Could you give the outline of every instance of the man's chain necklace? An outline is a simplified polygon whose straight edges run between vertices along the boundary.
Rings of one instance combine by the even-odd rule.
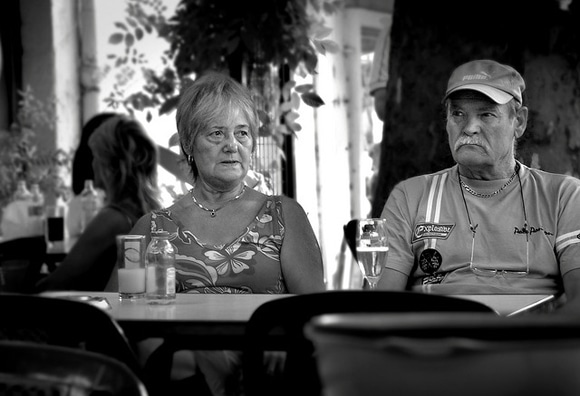
[[[469,193],[474,196],[481,198],[487,199],[493,197],[501,192],[511,184],[518,172],[519,168],[519,164],[517,164],[514,172],[505,184],[497,190],[491,193],[487,194],[483,194],[478,192],[474,190],[462,180],[458,172],[459,181],[462,187]]]
[[[201,209],[205,211],[210,212],[210,214],[212,218],[216,217],[216,212],[220,210],[232,202],[239,199],[242,196],[246,189],[246,185],[244,184],[239,194],[237,195],[233,198],[229,200],[222,205],[217,208],[211,209],[206,207],[197,201],[193,193],[195,186],[191,189],[191,196],[194,203]]]

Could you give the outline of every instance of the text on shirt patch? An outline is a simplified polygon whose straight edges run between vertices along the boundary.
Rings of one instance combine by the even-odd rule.
[[[425,239],[447,239],[451,233],[455,226],[455,224],[426,223],[420,223],[415,226],[413,236],[412,243]]]

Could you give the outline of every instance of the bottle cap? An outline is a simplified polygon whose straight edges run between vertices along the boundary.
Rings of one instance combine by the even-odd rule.
[[[157,231],[152,231],[152,236],[155,237],[169,237],[169,232],[165,230],[155,230]]]

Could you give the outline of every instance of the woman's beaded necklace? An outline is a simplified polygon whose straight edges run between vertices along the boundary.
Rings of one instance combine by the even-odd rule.
[[[227,201],[222,205],[216,208],[212,209],[208,208],[197,201],[193,193],[193,192],[195,188],[195,184],[194,186],[190,191],[193,202],[201,209],[205,211],[209,212],[211,217],[214,218],[216,217],[216,212],[220,210],[232,202],[237,200],[242,196],[246,189],[246,185],[244,183],[239,194]]]

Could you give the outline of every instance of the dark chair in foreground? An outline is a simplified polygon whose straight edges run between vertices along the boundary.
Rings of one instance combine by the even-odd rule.
[[[320,395],[320,384],[313,355],[313,344],[303,335],[303,327],[312,317],[326,313],[365,312],[477,312],[495,315],[492,309],[480,303],[468,300],[439,295],[433,295],[411,292],[369,291],[355,290],[343,290],[291,296],[267,302],[260,306],[252,315],[246,327],[246,346],[243,352],[243,376],[246,396],[267,395]],[[264,353],[269,350],[279,350],[288,351],[284,373],[278,379],[268,375],[263,364]],[[268,344],[265,340],[273,341]]]
[[[369,396],[390,394],[400,396],[430,395],[459,396],[511,396],[515,395],[538,396],[571,396],[580,394],[580,377],[577,372],[580,365],[580,318],[555,315],[532,315],[516,317],[504,317],[471,313],[374,313],[370,314],[331,314],[319,316],[306,325],[305,332],[315,345],[318,368],[325,396]]]
[[[0,340],[25,341],[87,350],[109,356],[123,363],[137,375],[141,377],[141,368],[132,348],[120,327],[108,313],[101,309],[84,302],[60,298],[10,293],[0,293]]]
[[[46,260],[46,243],[43,236],[20,238],[0,243],[0,291],[20,293],[32,293],[35,284],[40,278],[40,272],[42,265]]]
[[[67,396],[72,395],[147,396],[147,392],[141,381],[127,366],[112,358],[99,354],[82,350],[43,344],[15,341],[0,341],[0,394],[5,395],[42,395]]]
[[[353,219],[343,226],[344,238],[355,260],[357,255],[356,250],[356,235],[357,223],[358,219]]]

